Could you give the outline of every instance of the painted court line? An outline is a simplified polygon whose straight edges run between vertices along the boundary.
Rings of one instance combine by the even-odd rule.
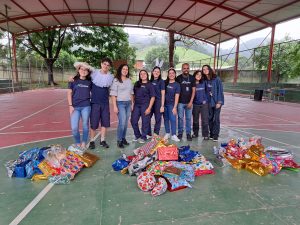
[[[298,146],[293,145],[285,143],[286,142],[282,142],[269,138],[259,135],[260,136],[265,139],[270,141],[274,142],[288,146],[295,147],[293,148],[298,148]],[[236,131],[243,133],[249,134],[254,136],[258,134],[256,134],[251,132],[249,132],[238,129],[226,127],[223,128]]]
[[[61,132],[71,132],[71,130],[55,130],[51,131],[50,130],[46,131],[26,131],[22,132],[24,131],[16,132],[0,132],[0,135],[11,134],[28,134],[43,133],[54,133],[58,132],[56,133]],[[80,131],[82,131],[81,129]]]
[[[32,200],[22,211],[9,225],[18,225],[31,211],[46,195],[49,191],[53,188],[54,184],[50,183]],[[99,131],[95,137],[95,141],[97,139],[100,134]],[[89,146],[89,143],[86,145]]]
[[[60,103],[64,101],[66,101],[65,97],[64,99],[57,102],[44,108],[40,110],[25,117],[24,117],[21,119],[6,126],[0,129],[0,131],[1,131],[11,126],[20,122],[33,116],[52,107],[59,104]]]

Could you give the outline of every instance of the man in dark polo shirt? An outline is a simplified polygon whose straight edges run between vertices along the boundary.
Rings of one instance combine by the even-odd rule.
[[[182,74],[177,77],[176,80],[180,85],[180,89],[181,89],[178,106],[178,139],[182,139],[184,129],[184,115],[185,117],[185,124],[187,139],[188,141],[192,141],[191,130],[191,129],[192,107],[195,94],[195,78],[190,74],[189,73],[190,68],[188,63],[184,63],[183,65],[182,63]]]

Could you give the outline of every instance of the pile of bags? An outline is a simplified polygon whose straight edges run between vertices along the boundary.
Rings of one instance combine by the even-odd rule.
[[[289,151],[282,149],[274,147],[269,147],[265,148],[262,144],[262,138],[257,136],[249,138],[246,142],[242,137],[236,140],[232,139],[226,143],[222,143],[219,148],[214,147],[214,153],[220,161],[221,160],[225,165],[227,164],[231,165],[234,169],[245,169],[260,176],[264,176],[268,174],[272,174],[274,175],[278,174],[281,170],[283,168],[295,171],[299,171],[300,166],[295,162],[293,154]]]
[[[35,148],[25,151],[21,152],[16,160],[12,160],[8,161],[5,165],[7,172],[8,177],[13,177],[26,178],[34,180],[49,180],[49,182],[56,184],[68,184],[83,167],[91,167],[99,158],[97,156],[87,152],[82,151],[81,149],[73,145],[68,148],[68,151],[60,145],[51,145],[51,146],[40,148]]]
[[[137,176],[137,186],[143,191],[151,192],[152,196],[157,196],[163,194],[166,190],[175,191],[189,187],[189,188],[193,187],[189,184],[195,180],[195,176],[199,176],[207,174],[214,174],[213,166],[203,155],[196,151],[191,150],[189,146],[183,146],[179,148],[175,145],[168,145],[165,140],[158,137],[156,137],[149,142],[133,151],[134,155],[126,156],[125,154],[114,162],[113,162],[112,166],[115,171],[119,171],[123,174],[127,173],[132,176]]]

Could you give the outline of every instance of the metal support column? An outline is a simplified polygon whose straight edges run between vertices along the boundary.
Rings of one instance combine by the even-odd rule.
[[[239,54],[239,49],[240,37],[237,37],[237,42],[236,49],[235,58],[234,73],[234,79],[233,84],[235,85],[237,81],[238,77],[238,70]]]
[[[267,80],[269,84],[271,82],[272,68],[273,53],[274,45],[275,28],[275,25],[272,26],[271,39],[270,45],[269,56],[268,72],[268,78]]]

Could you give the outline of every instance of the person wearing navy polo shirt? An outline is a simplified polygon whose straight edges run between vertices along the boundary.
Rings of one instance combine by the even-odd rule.
[[[146,136],[149,131],[150,117],[150,113],[155,100],[155,92],[154,88],[152,84],[149,80],[148,74],[146,70],[141,70],[139,73],[139,80],[135,82],[134,89],[134,103],[133,110],[131,116],[131,124],[134,131],[135,139],[132,141],[137,141],[140,143],[145,143],[146,139]],[[141,133],[138,124],[140,117],[142,118],[142,126]]]
[[[182,139],[183,134],[184,120],[184,115],[185,117],[185,124],[187,139],[188,141],[192,141],[191,130],[191,129],[192,107],[195,94],[195,78],[191,75],[189,73],[189,65],[188,63],[184,63],[183,65],[182,63],[182,74],[177,77],[176,80],[180,85],[181,92],[180,93],[178,108],[178,139]]]
[[[101,126],[100,146],[105,148],[109,148],[109,146],[105,140],[106,132],[106,128],[110,127],[110,121],[109,98],[109,89],[112,84],[114,77],[109,71],[112,64],[112,61],[108,58],[103,58],[101,61],[101,70],[94,70],[91,75],[92,79],[91,100],[91,114],[90,118],[91,130],[90,134],[91,136],[90,148],[93,149],[95,148],[95,144],[94,140],[96,133],[96,129],[98,129],[100,122]]]
[[[168,71],[168,76],[165,83],[166,83],[166,93],[165,102],[164,121],[165,129],[166,133],[164,137],[165,141],[171,137],[172,141],[179,142],[180,140],[176,135],[176,123],[177,109],[180,92],[180,84],[175,81],[176,76],[176,72],[175,69],[171,68]],[[171,135],[170,134],[170,123],[171,125]]]
[[[160,67],[156,66],[155,66],[152,71],[151,78],[150,80],[155,90],[155,101],[151,111],[150,118],[149,130],[148,135],[150,137],[152,136],[151,121],[151,119],[154,113],[155,120],[154,133],[154,135],[158,136],[160,131],[162,113],[164,112],[165,92],[165,85],[164,80],[161,79],[161,71]]]
[[[74,82],[69,82],[68,86],[69,88],[67,97],[69,106],[70,118],[72,132],[75,142],[75,144],[85,150],[88,139],[89,131],[89,120],[91,108],[90,103],[91,79],[90,75],[92,70],[92,67],[86,63],[82,62],[77,62],[73,64],[77,71],[77,73],[74,78]],[[82,119],[83,135],[81,143],[79,128],[79,124],[80,118]]]
[[[201,128],[202,136],[204,140],[208,140],[209,139],[208,118],[208,111],[209,113],[208,106],[208,93],[206,80],[204,75],[203,77],[201,70],[196,70],[193,75],[195,77],[196,83],[196,91],[194,100],[193,104],[193,108],[192,112],[193,116],[193,138],[197,138],[198,137],[199,129],[199,115],[201,115]]]

